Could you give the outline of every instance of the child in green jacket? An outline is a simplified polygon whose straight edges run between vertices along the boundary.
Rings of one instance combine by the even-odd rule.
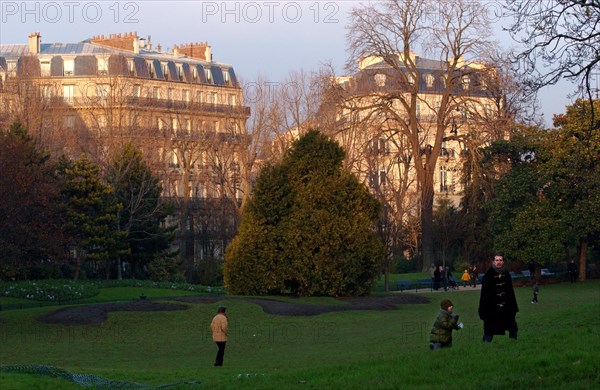
[[[430,334],[430,349],[434,350],[452,346],[452,330],[456,329],[457,330],[462,329],[463,324],[458,322],[459,316],[453,313],[453,304],[449,299],[444,299],[440,305],[440,312],[434,324]]]

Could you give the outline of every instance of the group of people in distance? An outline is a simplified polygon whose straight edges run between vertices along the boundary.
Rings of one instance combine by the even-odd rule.
[[[429,271],[432,282],[433,289],[436,291],[443,287],[445,291],[449,288],[459,288],[456,279],[452,275],[448,267],[436,266],[432,265]],[[464,287],[469,286],[476,287],[478,272],[476,265],[472,265],[467,271],[466,268],[460,278]]]
[[[519,310],[515,295],[511,277],[509,273],[504,267],[504,260],[502,255],[496,255],[491,266],[485,274],[482,281],[480,299],[478,310],[479,317],[483,322],[483,342],[491,342],[494,335],[503,335],[508,331],[510,339],[517,339],[517,331],[516,314]],[[434,350],[452,346],[452,331],[462,329],[463,325],[459,320],[459,316],[454,313],[454,304],[449,300],[445,299],[441,301],[440,313],[436,319],[430,334],[430,348]],[[537,293],[534,288],[534,298],[537,302]]]

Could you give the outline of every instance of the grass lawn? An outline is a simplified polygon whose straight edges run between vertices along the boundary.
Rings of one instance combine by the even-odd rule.
[[[540,304],[531,304],[531,288],[516,288],[520,311],[518,315],[519,340],[513,341],[505,337],[496,337],[491,345],[481,343],[482,325],[476,314],[480,291],[466,289],[453,292],[423,293],[433,301],[429,304],[399,306],[397,310],[335,312],[309,317],[284,317],[265,314],[258,305],[226,297],[214,304],[191,304],[188,311],[152,312],[111,312],[107,321],[99,325],[72,326],[50,325],[38,322],[35,318],[56,308],[44,307],[0,312],[0,365],[43,364],[82,374],[93,374],[107,379],[142,383],[154,386],[185,382],[202,382],[202,385],[181,385],[168,388],[249,388],[277,389],[286,388],[386,388],[430,389],[438,387],[462,389],[508,389],[532,388],[591,389],[600,388],[600,280],[576,284],[564,283],[540,287]],[[428,347],[429,332],[443,298],[450,298],[465,325],[464,329],[455,333],[452,349],[431,352]],[[68,380],[26,374],[0,373],[1,390],[16,389],[81,388]],[[207,329],[218,305],[227,305],[230,325],[230,334],[223,368],[211,366],[217,350]],[[332,303],[330,298],[302,299],[303,303]],[[145,296],[165,297],[165,290],[156,293],[144,288]],[[103,292],[121,298],[124,291]],[[138,296],[141,291],[127,290],[127,294]]]

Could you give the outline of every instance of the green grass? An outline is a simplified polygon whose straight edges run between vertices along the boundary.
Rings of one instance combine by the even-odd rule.
[[[0,312],[0,364],[46,364],[78,373],[98,375],[108,379],[159,385],[187,381],[202,381],[202,388],[280,389],[285,388],[394,388],[427,389],[439,387],[467,389],[503,389],[516,388],[551,389],[594,389],[600,386],[600,364],[597,351],[600,347],[600,280],[583,283],[540,286],[540,304],[531,305],[530,287],[516,288],[520,311],[518,315],[519,339],[515,342],[505,337],[496,337],[491,345],[481,343],[482,326],[477,316],[478,290],[422,294],[432,299],[431,304],[399,306],[397,310],[334,312],[311,317],[284,317],[265,314],[259,306],[227,297],[215,304],[191,304],[188,311],[142,313],[136,312],[113,312],[102,325],[60,326],[40,323],[35,318],[54,309],[48,307]],[[455,333],[452,349],[433,352],[428,349],[429,332],[443,298],[450,298],[466,327]],[[228,309],[231,332],[225,356],[225,367],[211,367],[217,348],[211,339],[208,327],[217,307],[223,303]],[[0,375],[3,390],[31,388],[78,388],[63,379],[4,373]],[[128,294],[138,295],[139,289],[105,291],[106,297],[121,297]],[[332,303],[330,298],[303,299],[294,301],[306,303]],[[144,288],[144,294],[151,297],[152,291]],[[193,386],[175,386],[182,389],[197,388]]]
[[[413,273],[391,274],[389,276],[389,291],[393,291],[397,290],[396,285],[397,280],[409,280],[415,282],[421,279],[431,278],[428,272],[415,272]],[[380,293],[385,292],[384,282],[385,284],[384,276],[380,275],[377,279],[375,285],[373,289],[374,293]]]

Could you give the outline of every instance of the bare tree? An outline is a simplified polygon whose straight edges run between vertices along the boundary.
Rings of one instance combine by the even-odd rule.
[[[487,97],[479,81],[486,68],[475,62],[493,43],[489,40],[490,30],[483,9],[472,2],[461,1],[441,2],[426,0],[393,0],[352,10],[348,34],[351,66],[360,62],[363,70],[355,86],[346,89],[347,93],[344,97],[346,111],[359,111],[392,125],[387,126],[404,137],[410,156],[411,169],[416,179],[417,192],[419,196],[422,237],[423,270],[427,269],[434,262],[432,218],[434,194],[434,177],[439,158],[443,155],[450,131],[454,130],[454,140],[465,140],[478,129],[467,121],[467,112],[475,110]],[[437,60],[439,66],[434,71],[423,72],[413,51],[421,50]],[[421,80],[428,76],[437,88],[433,94],[427,92]],[[464,114],[465,122],[460,131],[452,125]],[[383,66],[369,66],[378,63]]]
[[[512,22],[507,29],[515,41],[524,45],[522,51],[516,53],[514,60],[517,65],[530,76],[528,85],[534,93],[545,85],[552,85],[565,78],[577,83],[579,93],[586,94],[591,101],[593,97],[593,77],[598,78],[600,58],[600,1],[594,0],[505,0],[506,16],[512,18]]]

